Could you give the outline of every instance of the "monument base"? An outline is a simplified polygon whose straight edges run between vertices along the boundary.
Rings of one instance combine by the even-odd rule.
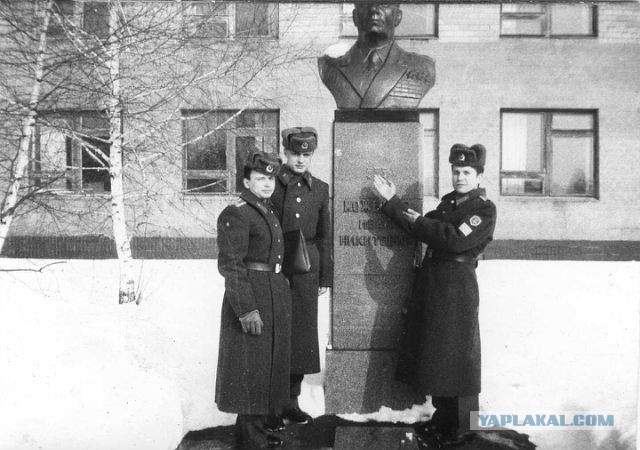
[[[410,427],[339,427],[336,429],[334,450],[417,450],[420,448],[416,439],[414,429]]]
[[[395,182],[399,198],[409,207],[420,212],[423,198],[422,179],[422,131],[417,110],[338,110],[335,115],[333,165],[334,172],[333,231],[334,279],[332,296],[331,349],[327,353],[325,384],[325,405],[328,413],[368,413],[377,411],[383,406],[401,410],[425,402],[424,398],[414,398],[408,387],[394,380],[398,348],[402,331],[402,307],[411,293],[416,242],[380,211],[382,200],[374,194],[373,181],[377,174]]]
[[[325,395],[325,409],[328,414],[359,413],[369,413],[378,411],[382,405],[395,410],[401,410],[409,408],[415,404],[423,404],[426,399],[422,398],[407,385],[394,379],[398,357],[397,352],[390,350],[327,350],[326,358]]]

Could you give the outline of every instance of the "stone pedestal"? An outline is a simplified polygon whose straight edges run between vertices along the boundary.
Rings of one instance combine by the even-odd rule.
[[[422,133],[417,111],[336,111],[334,126],[333,170],[334,282],[332,309],[331,348],[327,351],[326,406],[327,413],[373,412],[383,405],[404,409],[416,401],[403,385],[393,382],[401,321],[401,308],[411,290],[416,243],[379,211],[382,202],[373,193],[373,176],[378,173],[394,181],[400,197],[414,210],[421,211],[422,197],[421,151]]]
[[[413,429],[409,427],[339,427],[336,429],[334,450],[418,450],[419,446]]]

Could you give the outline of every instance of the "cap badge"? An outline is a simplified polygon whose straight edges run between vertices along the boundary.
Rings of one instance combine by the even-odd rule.
[[[307,142],[303,142],[302,144],[301,142],[301,148],[305,150],[308,149],[309,145]]]
[[[274,167],[270,164],[268,165],[267,165],[265,169],[267,173],[272,173],[274,171]]]
[[[465,161],[465,157],[464,153],[460,153],[458,156],[458,161]]]

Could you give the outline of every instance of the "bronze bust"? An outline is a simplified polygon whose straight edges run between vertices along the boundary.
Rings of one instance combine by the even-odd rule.
[[[427,56],[405,51],[398,46],[394,39],[395,29],[401,22],[402,12],[397,4],[356,3],[353,12],[353,20],[358,30],[358,41],[342,56],[334,57],[327,55],[318,58],[319,73],[322,80],[332,94],[339,109],[366,109],[387,108],[410,109],[417,108],[421,100],[435,83],[435,62]]]

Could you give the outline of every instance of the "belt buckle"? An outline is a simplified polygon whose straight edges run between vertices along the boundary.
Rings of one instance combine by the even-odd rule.
[[[275,265],[275,273],[280,273],[281,271],[281,264],[277,263]]]

